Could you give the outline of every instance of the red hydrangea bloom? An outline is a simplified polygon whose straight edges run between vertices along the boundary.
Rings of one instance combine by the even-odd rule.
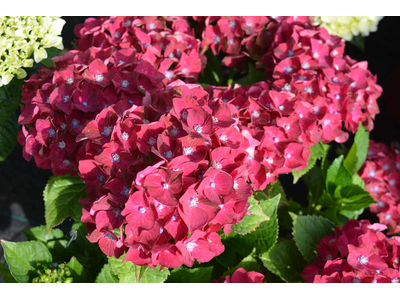
[[[400,239],[397,237],[388,237],[381,232],[387,228],[384,224],[372,224],[367,220],[350,220],[342,227],[336,228],[334,232],[325,237],[318,243],[317,248],[318,256],[315,261],[303,270],[302,275],[308,282],[323,283],[354,282],[352,283],[365,282],[367,283],[388,282],[398,283],[399,279]]]
[[[367,159],[362,168],[360,169],[359,174],[364,181],[367,189],[370,193],[377,203],[370,206],[371,212],[377,213],[380,223],[387,225],[389,228],[388,234],[396,234],[400,232],[400,152],[393,147],[389,147],[382,143],[377,143],[373,141],[370,141],[369,149],[367,155]]]
[[[241,221],[246,213],[248,205],[248,197],[252,195],[249,170],[261,168],[261,164],[249,158],[249,153],[237,146],[231,148],[213,140],[216,131],[231,126],[232,122],[225,122],[217,103],[198,85],[188,84],[178,81],[170,84],[157,95],[144,99],[142,105],[129,107],[117,114],[118,104],[105,108],[83,128],[80,139],[87,139],[88,144],[98,145],[100,151],[79,162],[79,169],[81,176],[87,185],[88,198],[81,201],[83,205],[83,221],[96,226],[95,237],[89,236],[90,241],[99,241],[108,243],[107,253],[121,254],[116,248],[128,247],[128,253],[125,259],[139,265],[178,267],[183,264],[191,267],[196,259],[199,262],[207,262],[224,251],[224,247],[216,231],[223,229],[227,232],[231,231],[230,226]],[[121,142],[121,130],[124,124],[131,124],[124,132],[128,135],[135,134],[136,147],[125,147]],[[173,104],[173,108],[157,106],[160,97]],[[237,123],[237,112],[235,107],[231,107],[234,123]],[[120,233],[113,236],[107,233],[120,228]],[[150,119],[141,120],[146,113]]]
[[[24,84],[22,101],[25,105],[19,118],[19,123],[24,126],[19,136],[19,141],[24,148],[24,157],[28,160],[34,158],[39,168],[50,169],[57,175],[71,174],[75,176],[78,172],[77,163],[84,158],[98,158],[101,162],[106,161],[100,154],[103,144],[109,141],[119,114],[136,103],[143,103],[143,85],[154,93],[161,89],[163,76],[145,61],[138,59],[135,52],[127,53],[123,50],[115,51],[111,56],[111,49],[91,48],[83,52],[75,50],[70,51],[64,56],[54,58],[56,69],[41,68],[38,75],[34,75]],[[123,157],[124,149],[131,150],[136,138],[136,132],[129,131],[126,123],[122,123],[117,129],[127,129],[120,133],[120,139],[116,140],[116,145],[105,145],[110,152],[114,151]],[[123,64],[116,63],[113,57],[117,57],[120,51],[129,63]],[[121,74],[130,73],[129,78],[116,82],[115,78]],[[119,162],[105,164],[106,168],[111,168]],[[122,89],[119,85],[132,87],[132,89]]]
[[[159,71],[165,76],[164,82],[167,83],[179,78],[184,78],[195,83],[200,72],[204,69],[206,62],[206,57],[200,53],[200,41],[196,39],[185,17],[122,17],[99,18],[87,18],[84,24],[77,25],[75,28],[75,34],[79,37],[77,44],[79,50],[85,50],[90,47],[95,47],[119,49],[129,49],[133,50],[137,53],[138,57],[148,61]],[[123,55],[115,56],[117,62],[126,63],[126,59]]]
[[[330,35],[322,28],[311,26],[308,18],[232,17],[197,17],[199,28],[203,27],[202,42],[197,40],[185,17],[111,17],[107,18],[90,18],[75,28],[78,48],[54,59],[55,69],[43,68],[29,79],[23,89],[23,107],[19,121],[23,126],[18,139],[24,147],[24,157],[29,160],[34,157],[37,167],[51,169],[57,175],[67,174],[80,175],[86,183],[88,197],[80,201],[84,207],[82,221],[88,223],[89,241],[98,243],[105,254],[118,257],[128,250],[125,259],[142,266],[177,268],[183,264],[191,267],[195,260],[206,263],[225,249],[216,231],[223,229],[228,235],[232,225],[241,221],[247,212],[248,198],[257,190],[262,190],[280,174],[303,168],[307,165],[311,146],[321,142],[345,142],[348,137],[342,126],[354,133],[360,121],[371,131],[374,115],[379,112],[376,101],[382,91],[364,63],[358,63],[343,55],[344,43],[338,38]],[[247,86],[205,87],[193,84],[207,63],[203,53],[210,47],[215,55],[222,51],[227,54],[223,61],[224,65],[240,67],[250,62],[265,67],[266,81]],[[328,280],[337,280],[336,274]]]
[[[220,280],[215,280],[211,282],[213,283],[262,283],[264,278],[264,275],[260,273],[255,271],[251,271],[247,272],[244,268],[238,268],[230,277],[229,275],[224,278],[220,278]]]
[[[344,55],[345,42],[337,36],[329,35],[325,28],[312,25],[308,17],[209,17],[202,19],[197,17],[196,20],[204,27],[202,45],[203,53],[210,47],[216,56],[220,51],[227,53],[223,61],[226,66],[243,68],[248,62],[257,63],[258,68],[264,67],[266,74],[265,80],[270,83],[277,92],[291,95],[283,97],[276,93],[273,102],[278,112],[291,113],[293,109],[304,118],[308,118],[314,114],[313,121],[318,120],[318,130],[313,131],[325,144],[335,140],[340,143],[347,140],[348,134],[342,130],[342,126],[354,133],[360,121],[370,131],[373,127],[373,119],[379,111],[376,100],[380,97],[382,90],[376,83],[376,78],[367,70],[367,62],[357,62]],[[308,110],[303,110],[306,103],[311,104]],[[263,113],[257,110],[260,115],[259,120],[263,119]],[[282,99],[289,100],[285,105]],[[241,48],[235,45],[240,42]]]

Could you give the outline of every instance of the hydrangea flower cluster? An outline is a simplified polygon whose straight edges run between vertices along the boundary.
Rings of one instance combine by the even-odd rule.
[[[306,267],[302,273],[303,277],[309,282],[320,283],[337,283],[341,282],[348,283],[391,283],[398,283],[400,279],[399,269],[400,263],[400,238],[396,236],[390,238],[381,232],[387,228],[385,225],[377,223],[371,225],[368,220],[349,220],[342,228],[340,227],[320,241],[317,248],[318,256],[314,262]]]
[[[120,112],[133,105],[141,103],[146,92],[155,92],[161,89],[163,76],[153,68],[149,62],[137,59],[134,49],[124,49],[113,52],[111,48],[103,49],[93,47],[84,52],[73,50],[62,56],[54,58],[55,70],[44,67],[39,70],[39,74],[31,76],[23,87],[21,102],[25,104],[22,108],[18,123],[24,125],[18,137],[19,143],[24,146],[23,156],[29,161],[33,156],[38,167],[44,169],[51,169],[55,175],[62,175],[67,174],[76,175],[78,171],[77,164],[79,160],[87,157],[91,151],[97,151],[95,147],[88,148],[87,142],[81,140],[81,132],[88,122],[94,120],[98,113],[105,107],[116,105],[115,109]],[[99,133],[99,142],[107,139],[112,134],[112,128],[104,124]]]
[[[236,35],[255,55],[238,54],[243,62],[250,57],[264,63],[267,80],[250,86],[206,87],[189,83],[197,78],[205,63],[198,41],[184,18],[126,17],[88,19],[76,29],[78,50],[72,50],[63,56],[54,58],[55,69],[43,68],[28,80],[23,89],[23,107],[19,122],[23,127],[18,140],[24,147],[24,157],[29,160],[33,157],[38,167],[52,170],[55,175],[80,175],[86,183],[88,198],[81,200],[83,211],[82,221],[87,223],[90,242],[98,242],[103,252],[110,256],[120,257],[127,249],[126,259],[137,265],[176,268],[184,264],[190,267],[195,261],[206,262],[223,252],[224,248],[217,232],[222,229],[228,234],[232,225],[241,221],[247,212],[249,198],[255,190],[263,190],[281,174],[307,166],[311,146],[319,142],[346,141],[349,134],[342,129],[343,125],[354,133],[360,121],[372,130],[374,115],[379,112],[376,101],[382,91],[365,65],[343,56],[344,43],[340,38],[329,35],[325,29],[311,26],[307,18],[270,18],[264,17],[206,18],[202,46],[206,42],[210,26],[226,26],[240,31]],[[262,49],[253,45],[262,34],[271,38]]]
[[[239,268],[230,276],[229,275],[224,278],[221,277],[220,280],[213,280],[212,283],[262,283],[264,278],[264,275],[258,272],[254,271],[247,272],[243,267]]]
[[[330,34],[339,36],[347,41],[351,41],[354,36],[362,35],[363,37],[368,36],[370,32],[376,32],[379,21],[384,17],[380,16],[318,16],[314,16],[313,21],[314,25],[319,25],[326,28]]]
[[[199,74],[206,64],[207,60],[205,56],[199,53],[200,41],[195,38],[194,33],[185,17],[111,17],[109,18],[87,18],[84,24],[75,26],[75,34],[80,38],[77,42],[78,49],[85,50],[92,46],[97,47],[106,48],[111,47],[115,49],[133,48],[137,53],[139,58],[151,62],[155,68],[165,76],[164,82],[168,83],[180,78],[184,78],[188,81],[195,82]]]
[[[47,58],[47,53],[45,49],[53,47],[63,50],[62,38],[60,37],[65,21],[58,17],[19,17],[0,17],[0,86],[8,84],[16,75],[18,79],[25,78],[27,74],[23,68],[28,68],[33,66],[33,60],[30,55],[34,54],[35,63]]]
[[[376,79],[367,68],[367,63],[355,61],[344,55],[345,42],[340,38],[329,34],[326,29],[322,27],[312,26],[308,17],[280,17],[275,19],[264,17],[207,17],[204,22],[207,26],[204,31],[202,43],[203,51],[209,47],[213,50],[215,55],[222,51],[228,55],[222,61],[226,66],[243,67],[249,58],[265,68],[267,82],[271,84],[273,89],[279,92],[283,101],[287,101],[292,108],[284,108],[288,112],[292,111],[294,104],[302,107],[307,116],[302,112],[300,116],[307,123],[317,122],[320,126],[320,130],[314,129],[313,134],[317,135],[316,139],[321,139],[325,142],[335,141],[342,142],[347,140],[349,134],[342,130],[342,122],[346,129],[354,133],[357,129],[360,121],[370,131],[373,127],[373,119],[379,111],[377,100],[383,91],[376,83]],[[232,38],[239,44],[233,53],[227,45]]]
[[[83,129],[82,136],[88,140],[88,149],[93,149],[92,158],[80,161],[79,171],[86,184],[89,196],[81,202],[83,206],[82,221],[87,222],[90,242],[99,242],[100,248],[109,256],[119,256],[128,248],[125,258],[135,264],[176,268],[184,264],[191,267],[194,261],[205,262],[222,253],[224,249],[217,231],[224,229],[227,234],[231,231],[230,226],[242,220],[247,211],[249,198],[252,194],[252,187],[266,186],[265,169],[245,151],[250,147],[248,140],[236,129],[239,120],[238,111],[234,105],[213,98],[199,85],[175,81],[157,95],[145,97],[141,106],[134,105],[120,114],[110,107],[105,109]],[[104,127],[111,128],[109,136],[105,137],[100,134]]]
[[[370,206],[371,212],[377,213],[380,223],[387,225],[389,228],[388,234],[395,234],[400,232],[400,152],[393,147],[389,147],[382,143],[376,143],[371,140],[367,155],[367,159],[364,165],[360,171],[361,178],[364,180],[366,186],[366,190],[370,192],[372,197],[376,200],[377,203]]]

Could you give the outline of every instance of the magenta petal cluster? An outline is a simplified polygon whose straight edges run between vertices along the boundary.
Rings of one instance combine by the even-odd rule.
[[[371,131],[374,117],[379,111],[375,102],[382,92],[364,62],[358,63],[343,55],[344,43],[340,38],[330,35],[322,28],[311,26],[308,18],[234,17],[195,17],[191,22],[201,33],[202,40],[197,39],[186,17],[111,17],[87,19],[85,23],[76,27],[77,49],[54,59],[55,68],[42,68],[25,83],[22,98],[23,106],[19,121],[23,128],[18,137],[26,160],[33,158],[39,168],[51,169],[55,175],[78,175],[85,181],[88,197],[80,201],[83,207],[82,221],[87,223],[89,241],[98,244],[105,255],[118,257],[126,252],[125,259],[142,266],[177,268],[184,264],[190,267],[195,261],[206,262],[225,251],[217,231],[231,232],[231,226],[243,220],[249,206],[248,199],[254,191],[263,190],[281,174],[304,168],[307,164],[311,146],[321,142],[346,142],[349,130],[354,133],[360,121]],[[205,52],[209,47],[215,55],[224,53],[223,65],[242,68],[250,62],[265,69],[265,80],[248,86],[203,87],[194,83],[207,64]]]
[[[221,63],[227,66],[242,69],[250,62],[255,63],[258,68],[265,68],[265,79],[276,92],[273,101],[279,112],[286,114],[290,114],[295,111],[300,115],[300,124],[308,126],[316,122],[317,127],[309,129],[314,141],[321,140],[326,143],[334,141],[341,143],[347,141],[348,133],[342,130],[343,124],[348,131],[355,133],[360,122],[370,131],[373,127],[373,119],[379,112],[377,101],[383,91],[376,83],[376,79],[367,68],[367,62],[357,62],[344,55],[345,43],[342,39],[336,36],[329,35],[325,28],[314,26],[308,17],[195,17],[204,28],[202,44],[202,52],[211,49],[215,55],[222,52],[226,55]]]
[[[366,162],[359,173],[364,182],[365,182],[366,188],[377,203],[370,206],[371,212],[377,213],[380,223],[387,225],[389,228],[389,234],[396,234],[400,232],[400,152],[393,147],[395,146],[389,147],[382,143],[377,143],[373,141],[370,141]]]
[[[148,17],[121,17],[99,18],[87,18],[84,24],[76,26],[75,33],[79,38],[77,45],[79,50],[85,50],[90,47],[94,47],[118,49],[133,49],[141,59],[148,61],[160,72],[164,75],[164,83],[168,83],[180,78],[184,78],[192,82],[196,81],[199,73],[204,69],[207,61],[206,57],[200,53],[200,41],[196,39],[187,19],[183,17]],[[122,54],[117,60],[125,62],[125,58]]]
[[[251,271],[247,272],[242,266],[241,268],[239,268],[231,275],[226,276],[225,278],[221,277],[220,280],[213,280],[212,283],[262,283],[264,278],[264,275],[260,273],[255,271]]]
[[[377,223],[372,225],[368,220],[350,220],[342,227],[338,228],[331,234],[325,237],[318,243],[317,248],[318,256],[314,262],[306,267],[302,273],[303,277],[309,282],[320,283],[337,283],[341,282],[348,283],[398,283],[400,278],[400,265],[399,261],[400,255],[400,238],[396,236],[388,238],[382,231],[387,228],[385,225]]]

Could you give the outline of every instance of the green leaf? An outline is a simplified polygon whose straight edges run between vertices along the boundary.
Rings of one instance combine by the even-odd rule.
[[[332,232],[336,226],[334,223],[329,220],[319,216],[313,216],[309,215],[305,216],[299,216],[292,214],[293,222],[293,236],[297,246],[299,250],[308,263],[312,263],[317,256],[317,245],[320,241],[324,237]]]
[[[310,155],[308,159],[308,165],[304,168],[299,171],[293,170],[292,172],[294,179],[293,183],[295,184],[300,178],[311,170],[315,165],[318,159],[319,159],[323,158],[324,154],[324,150],[322,142],[310,147],[311,151]]]
[[[253,251],[253,253],[244,258],[240,263],[235,266],[231,268],[227,271],[223,273],[223,276],[232,275],[237,269],[242,268],[249,272],[250,271],[254,271],[261,272],[261,270],[260,266],[257,261],[257,260],[254,256],[255,251]]]
[[[290,240],[291,241],[285,241],[276,245],[268,252],[261,255],[260,258],[264,265],[266,267],[273,273],[277,275],[282,279],[287,282],[294,283],[301,282],[305,282],[305,281],[301,274],[307,264],[301,254],[298,250],[294,241]]]
[[[17,144],[17,135],[19,130],[19,126],[17,120],[17,118],[13,115],[2,124],[0,124],[0,162],[3,161],[10,155]]]
[[[343,163],[345,168],[352,174],[357,173],[364,163],[366,159],[367,154],[369,145],[369,132],[365,130],[361,123],[360,123],[354,138],[354,142],[346,158]]]
[[[56,239],[60,239],[64,238],[64,233],[59,229],[53,229],[48,232],[46,229],[46,226],[42,225],[43,226],[39,226],[28,229],[23,231],[28,240],[28,241],[33,240],[41,241],[42,242],[46,244],[47,243],[52,240]]]
[[[114,257],[109,257],[109,263],[113,272],[117,275],[121,283],[160,283],[164,282],[167,278],[169,274],[169,270],[165,267],[161,272],[159,266],[153,269],[146,267],[135,266],[132,262],[128,261],[123,262],[125,254],[118,259]]]
[[[325,182],[325,172],[326,164],[322,163],[323,169],[316,165],[309,172],[303,176],[303,180],[308,188],[308,199],[309,203],[308,208],[308,213],[311,214],[313,213],[320,200],[325,188],[326,183]]]
[[[376,201],[371,197],[370,193],[366,191],[362,188],[356,185],[351,185],[349,186],[342,187],[340,191],[341,199],[338,200],[339,208],[342,211],[357,211],[368,207]]]
[[[215,258],[215,260],[225,268],[229,268],[235,265],[237,261],[237,256],[235,251],[233,250],[235,249],[228,248],[226,247],[224,252]]]
[[[17,283],[17,282],[13,276],[11,275],[10,270],[8,267],[8,264],[6,267],[6,263],[0,263],[0,275],[5,283]]]
[[[95,281],[95,283],[119,283],[119,279],[118,278],[113,272],[109,264],[105,264],[102,269],[100,273],[98,275]]]
[[[133,263],[129,261],[123,262],[123,258],[125,257],[125,254],[118,259],[114,257],[109,257],[109,263],[112,270],[117,276],[118,277],[120,282],[132,282],[137,283],[136,278],[137,272],[136,267]]]
[[[240,234],[246,234],[255,230],[262,222],[270,220],[269,219],[269,217],[264,213],[262,208],[258,201],[253,197],[255,196],[251,196],[248,200],[250,205],[247,211],[252,213],[249,215],[245,215],[245,216],[242,221],[237,224],[233,225],[232,228],[234,231]]]
[[[356,36],[353,36],[352,41],[351,39],[350,43],[357,47],[363,52],[365,51],[365,37],[364,37],[360,34]]]
[[[52,47],[54,48],[47,48],[46,50],[47,54],[47,58],[41,61],[40,63],[47,67],[51,68],[54,67],[54,63],[52,59],[52,58],[56,56],[60,56],[60,52],[59,49]]]
[[[221,62],[217,56],[213,55],[212,51],[208,50],[205,54],[207,58],[207,65],[203,72],[200,75],[198,81],[208,85],[221,85],[222,81],[222,69]]]
[[[86,197],[85,188],[85,184],[80,177],[71,177],[66,175],[64,176],[52,176],[47,184],[43,194],[45,203],[45,215],[47,230],[50,231],[50,229],[62,223],[67,217],[71,217],[75,220],[80,220],[82,208],[78,201]]]
[[[23,231],[28,240],[37,240],[43,242],[48,249],[52,255],[54,261],[67,261],[73,256],[79,253],[79,249],[73,244],[68,245],[69,240],[60,229],[53,229],[48,232],[45,225],[36,227]]]
[[[280,203],[287,203],[288,201],[282,186],[279,180],[279,179],[273,183],[269,184],[265,190],[263,191],[265,195],[266,193],[267,198],[271,199],[280,194]]]
[[[10,271],[13,276],[18,282],[27,283],[31,281],[35,275],[31,271],[36,267],[38,263],[52,263],[52,257],[50,253],[46,247],[43,243],[38,241],[33,241],[16,243],[0,240],[4,250],[4,254],[7,264],[9,265]]]
[[[210,283],[211,281],[211,274],[213,270],[213,266],[208,267],[197,268],[193,268],[179,267],[181,268],[171,270],[171,273],[166,282],[169,283]]]
[[[353,175],[353,180],[352,182],[353,184],[358,186],[365,190],[365,183],[361,177],[361,176],[356,173],[356,174]]]
[[[350,219],[358,219],[358,218],[364,211],[364,209],[359,209],[361,210],[349,211],[341,212],[341,216],[342,215],[346,218],[348,219],[346,221]],[[343,224],[339,224],[340,226],[345,225]]]
[[[260,69],[256,69],[254,65],[251,63],[249,63],[249,67],[248,74],[244,77],[235,82],[235,83],[239,84],[243,86],[248,86],[261,81],[265,81],[265,72],[264,72]]]
[[[86,274],[84,268],[75,257],[72,257],[70,261],[65,265],[70,268],[71,272],[71,277],[73,278],[73,282],[76,283],[84,283],[86,280]]]
[[[17,80],[15,77],[9,84],[4,86],[0,87],[0,125],[6,122],[14,113],[18,109],[20,102],[21,96],[22,80]]]
[[[225,241],[228,246],[234,248],[236,252],[240,253],[241,255],[246,256],[255,248],[258,254],[268,251],[274,246],[277,240],[278,232],[278,227],[277,210],[280,199],[280,194],[269,200],[265,193],[259,191],[255,196],[259,201],[264,212],[270,219],[270,220],[262,222],[256,230],[246,235],[240,235],[232,233],[229,236]]]
[[[343,165],[343,160],[344,158],[342,154],[341,156],[340,156],[334,160],[330,167],[328,168],[326,178],[326,187],[328,191],[332,194],[333,194],[334,189],[338,186],[344,186],[352,184],[353,179],[351,174],[350,173]]]
[[[108,261],[107,257],[100,249],[97,243],[93,244],[89,242],[87,238],[86,239],[87,233],[86,224],[81,222],[74,222],[72,226],[71,233],[76,234],[76,239],[70,243],[68,249],[75,245],[80,250],[73,253],[82,265],[84,266],[88,277],[88,282],[93,282],[96,278],[97,275],[101,270],[104,264]]]
[[[148,267],[139,267],[138,265],[138,272],[144,273],[140,280],[140,283],[161,283],[165,282],[167,278],[170,274],[169,270],[166,268],[160,271],[160,266],[155,267],[157,268],[152,269]]]

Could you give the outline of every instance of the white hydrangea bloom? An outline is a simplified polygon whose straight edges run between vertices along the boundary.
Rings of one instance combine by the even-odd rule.
[[[22,68],[28,68],[33,66],[34,60],[38,63],[47,57],[46,48],[54,47],[62,50],[63,46],[62,39],[60,35],[65,22],[64,20],[58,17],[24,17],[18,16],[16,17],[0,16],[0,86],[6,85],[16,76],[20,79],[25,78],[27,74]],[[33,53],[33,60],[31,57]]]
[[[384,17],[378,16],[362,16],[358,17],[350,16],[314,16],[313,21],[314,25],[319,25],[326,28],[330,34],[339,36],[347,41],[352,40],[353,36],[357,36],[360,35],[364,36],[368,36],[370,32],[376,32],[379,21]]]

